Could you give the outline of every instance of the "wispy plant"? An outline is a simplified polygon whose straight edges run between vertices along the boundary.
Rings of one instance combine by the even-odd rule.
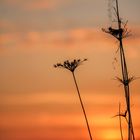
[[[112,117],[119,117],[120,130],[121,138],[123,140],[124,139],[123,135],[122,124],[122,120],[121,119],[122,117],[126,119],[126,120],[128,123],[127,118],[127,109],[123,114],[121,111],[121,104],[119,102],[119,113],[116,115]]]
[[[121,113],[121,106],[119,102],[119,117],[120,127],[121,139],[123,140],[124,139],[123,136],[122,123],[121,119],[122,115],[124,115],[122,116],[126,118],[127,111],[126,110],[124,114],[122,114]]]
[[[116,28],[112,27],[112,25],[106,29],[101,29],[106,33],[107,33],[116,38],[119,43],[119,49],[121,65],[122,74],[122,78],[118,78],[117,76],[117,80],[122,84],[123,84],[125,96],[126,104],[126,114],[125,114],[127,118],[128,122],[128,140],[135,140],[134,132],[133,127],[132,119],[131,110],[130,90],[130,82],[131,82],[136,78],[132,77],[129,77],[127,67],[126,61],[124,48],[123,45],[123,39],[129,37],[131,35],[131,31],[128,30],[127,25],[128,21],[124,22],[123,22],[122,18],[120,18],[118,2],[118,0],[109,0],[116,3],[114,7],[112,3],[113,14],[114,18],[112,22],[114,22],[117,27]],[[124,115],[120,114],[119,113],[119,117]]]
[[[70,71],[72,74],[76,88],[80,102],[82,109],[85,119],[89,135],[90,139],[91,140],[93,140],[89,124],[88,120],[84,106],[81,96],[77,82],[75,75],[75,72],[76,68],[82,64],[83,64],[84,61],[87,61],[87,59],[82,59],[84,60],[79,59],[75,59],[72,61],[67,60],[62,63],[58,63],[53,66],[56,68],[63,68]]]

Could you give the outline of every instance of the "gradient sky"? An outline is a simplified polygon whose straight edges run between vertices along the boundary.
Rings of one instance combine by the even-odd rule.
[[[102,27],[107,27],[112,24],[108,12],[108,0],[0,0],[0,89],[0,140],[88,140],[89,138],[82,112],[71,73],[62,69],[54,69],[53,64],[69,59],[80,58],[88,58],[88,61],[86,62],[76,70],[76,75],[78,83],[85,106],[94,138],[97,140],[120,140],[119,126],[119,122],[118,118],[112,118],[118,111],[118,105],[120,101],[124,112],[125,106],[123,88],[115,79],[114,81],[115,76],[121,76],[120,72],[119,55],[116,51],[118,47],[116,40],[101,31]],[[119,0],[120,4],[120,12],[125,21],[128,20],[128,28],[131,30],[132,36],[124,40],[127,62],[129,71],[129,75],[133,76],[140,77],[140,20],[139,16],[140,10],[140,0]],[[140,112],[140,81],[138,79],[131,84],[131,91],[132,109],[134,125],[137,140],[140,140]],[[124,127],[126,127],[126,123],[124,119]],[[116,57],[117,61],[113,61]],[[126,137],[126,131],[124,133]]]

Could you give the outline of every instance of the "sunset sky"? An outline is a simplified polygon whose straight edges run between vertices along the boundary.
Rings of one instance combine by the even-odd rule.
[[[123,87],[115,78],[117,76],[121,77],[119,53],[117,52],[118,44],[114,38],[104,33],[101,29],[112,25],[108,10],[108,0],[0,0],[0,140],[89,140],[88,133],[72,76],[69,71],[62,69],[54,69],[53,64],[67,60],[72,60],[76,58],[87,58],[88,60],[76,69],[75,73],[83,101],[85,106],[94,140],[120,140],[119,122],[119,118],[111,118],[118,113],[118,106],[121,101],[121,112],[125,111],[125,107]],[[119,0],[121,17],[126,21],[128,20],[128,27],[133,35],[124,40],[124,44],[129,74],[131,76],[140,77],[140,0]],[[140,140],[140,78],[131,83],[131,104],[136,140]],[[124,134],[126,139],[127,133],[126,122],[123,118]]]

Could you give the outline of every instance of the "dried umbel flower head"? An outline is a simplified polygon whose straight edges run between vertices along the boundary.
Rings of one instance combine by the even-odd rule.
[[[119,29],[111,27],[111,26],[106,29],[102,28],[102,31],[111,35],[118,39],[118,40],[131,36],[131,30],[128,30],[127,25],[128,21],[125,22],[127,23],[124,23],[121,21],[122,28],[119,28]]]
[[[87,59],[82,59],[84,60],[79,59],[75,59],[72,61],[67,60],[62,63],[58,63],[53,66],[56,68],[64,68],[71,71],[72,72],[74,72],[75,69],[85,61],[87,61]]]

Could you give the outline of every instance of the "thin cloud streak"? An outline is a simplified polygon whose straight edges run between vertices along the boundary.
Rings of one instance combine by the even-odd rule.
[[[19,7],[24,10],[29,11],[44,10],[52,10],[58,7],[62,7],[61,6],[69,4],[70,1],[61,0],[57,1],[59,0],[50,0],[52,1],[48,0],[31,0],[27,1],[21,0],[6,0],[2,3],[5,4],[6,4],[10,6]]]
[[[105,37],[105,35],[97,29],[91,28],[80,28],[78,29],[74,29],[62,31],[48,32],[40,32],[34,31],[36,32],[18,33],[4,33],[0,35],[1,41],[1,45],[3,46],[9,42],[13,41],[13,44],[10,46],[19,47],[24,46],[28,47],[29,46],[33,46],[31,47],[37,46],[36,44],[48,47],[51,45],[51,47],[60,47],[69,46],[73,48],[78,46],[78,42],[79,44],[86,43],[91,43],[95,45],[93,46],[102,46],[107,49],[110,45],[110,43],[114,40],[110,38],[112,37]],[[140,31],[138,29],[137,31],[133,41],[133,37],[128,38],[128,39],[126,42],[127,45],[134,45],[139,44],[140,35]],[[15,42],[15,45],[14,43]]]

